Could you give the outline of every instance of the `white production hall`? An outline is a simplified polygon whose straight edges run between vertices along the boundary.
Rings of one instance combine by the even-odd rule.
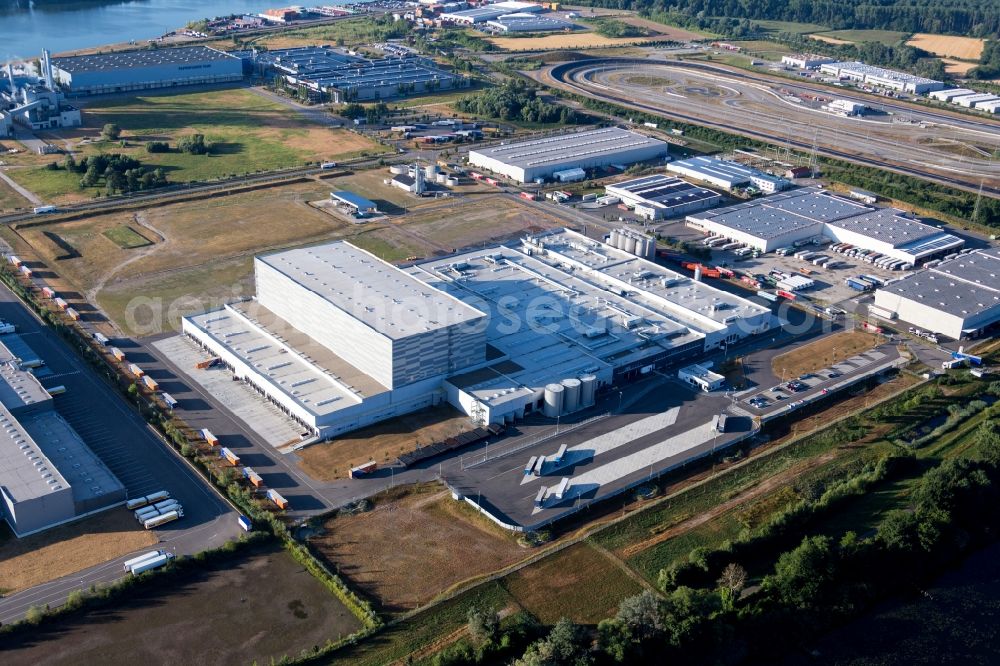
[[[223,362],[236,378],[244,381],[307,429],[312,437],[326,438],[446,401],[481,423],[510,422],[535,411],[553,417],[590,406],[600,386],[629,379],[675,363],[696,361],[708,351],[772,329],[776,321],[767,308],[572,231],[561,229],[522,239],[520,245],[487,248],[398,268],[345,241],[275,253],[255,258],[256,298],[183,319],[183,332]]]

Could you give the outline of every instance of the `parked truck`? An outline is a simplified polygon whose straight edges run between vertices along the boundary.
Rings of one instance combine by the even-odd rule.
[[[368,462],[350,469],[349,475],[351,479],[363,477],[377,470],[377,463],[373,461]]]
[[[116,347],[111,347],[110,352],[114,358],[118,361],[123,361],[126,357],[124,353],[120,349]]]
[[[69,307],[66,301],[60,297],[55,297],[53,300],[56,306],[65,311]]]
[[[65,311],[70,318],[75,321],[78,321],[82,318],[78,311],[71,307],[68,307]]]
[[[266,494],[268,499],[281,509],[288,509],[288,504],[287,500],[276,491],[272,489],[269,489]]]
[[[164,554],[165,551],[157,550],[153,550],[125,561],[123,564],[124,571],[130,573],[132,572],[132,567],[136,566],[144,562],[158,557]]]
[[[149,390],[153,391],[157,391],[159,388],[158,382],[157,382],[152,378],[147,375],[142,377],[142,381]]]
[[[239,466],[240,462],[240,458],[228,448],[222,447],[220,451],[220,458],[226,459],[231,465],[235,466]]]
[[[128,368],[129,372],[137,378],[141,378],[145,374],[143,370],[137,365],[133,363],[129,363]]]
[[[845,278],[845,285],[854,290],[861,292],[865,292],[869,291],[873,289],[873,285],[869,283],[862,281],[857,280],[853,278]]]
[[[149,519],[143,523],[144,528],[148,530],[165,524],[177,520],[183,516],[183,512],[179,510],[174,510]]]
[[[136,565],[131,570],[132,575],[138,575],[144,572],[164,566],[175,556],[167,551],[157,557],[146,560]]]
[[[42,295],[46,298],[50,299],[55,298],[56,294],[52,288],[46,286],[41,289]]]
[[[219,445],[219,440],[214,435],[211,431],[206,428],[202,428],[200,432],[203,439],[213,447]]]
[[[132,499],[126,503],[126,508],[130,510],[134,510],[147,505],[162,501],[170,497],[170,492],[163,490],[165,491],[159,491],[146,496]]]
[[[243,475],[254,487],[259,488],[263,486],[264,484],[262,477],[251,468],[249,467],[243,467]]]

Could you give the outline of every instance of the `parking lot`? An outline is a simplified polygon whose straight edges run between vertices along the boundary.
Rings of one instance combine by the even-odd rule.
[[[888,368],[899,364],[901,360],[899,353],[895,345],[887,343],[830,366],[796,377],[771,378],[778,380],[774,383],[758,384],[738,394],[739,411],[766,419],[786,413],[833,392],[842,390]]]
[[[184,506],[185,517],[156,529],[156,533],[164,547],[178,554],[191,554],[221,545],[241,531],[236,520],[236,512],[215,493],[186,463],[155,435],[138,414],[126,405],[120,395],[72,352],[50,327],[45,326],[5,287],[0,287],[0,320],[13,323],[21,340],[46,365],[37,375],[45,388],[64,386],[67,390],[54,398],[54,407],[126,487],[129,497],[138,497],[159,490],[166,490]],[[0,600],[0,622],[19,617],[32,603],[59,603],[70,590],[80,586],[80,580],[87,583],[113,580],[121,575],[120,563],[110,563],[43,586],[43,590],[33,589]],[[122,507],[111,511],[126,511]]]

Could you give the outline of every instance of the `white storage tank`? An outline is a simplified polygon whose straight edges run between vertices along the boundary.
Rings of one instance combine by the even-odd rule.
[[[560,384],[552,383],[545,386],[544,396],[543,413],[546,417],[554,418],[560,415],[563,409],[563,401],[564,387]]]
[[[562,385],[564,389],[563,409],[564,413],[571,413],[580,409],[581,383],[579,379],[573,378],[567,378],[562,381]]]
[[[389,167],[390,173],[397,175],[401,175],[409,173],[409,167],[405,165],[393,165]]]
[[[644,254],[645,258],[650,259],[650,260],[655,259],[656,249],[656,243],[655,239],[649,238],[645,240],[645,250]]]
[[[436,164],[431,164],[424,167],[424,172],[425,178],[433,182],[435,179],[439,169]]]
[[[626,236],[624,245],[623,249],[630,254],[636,254],[636,239],[631,236]]]
[[[447,177],[445,181],[446,186],[450,187],[454,187],[458,186],[459,183],[457,178],[451,177]]]
[[[581,407],[587,407],[593,405],[595,402],[597,383],[597,379],[595,375],[590,374],[580,377],[581,390],[580,397],[580,401]]]
[[[618,248],[620,239],[620,234],[617,229],[611,231],[610,237],[608,243],[611,247]]]
[[[442,172],[438,172],[435,177],[435,181],[440,184],[445,184],[448,178],[447,174]]]

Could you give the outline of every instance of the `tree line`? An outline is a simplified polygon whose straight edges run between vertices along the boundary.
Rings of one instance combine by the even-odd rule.
[[[151,169],[142,165],[138,159],[122,154],[100,154],[83,157],[78,163],[72,155],[67,155],[63,161],[61,167],[71,172],[81,174],[80,187],[95,187],[103,183],[107,194],[112,195],[122,192],[133,192],[158,188],[169,184],[165,171],[161,168]],[[59,169],[60,165],[56,163],[51,163],[49,169]]]
[[[476,116],[508,121],[519,121],[533,123],[548,123],[571,124],[577,121],[577,115],[574,110],[562,105],[545,102],[537,94],[536,89],[522,80],[511,79],[498,86],[493,87],[475,95],[465,96],[453,105],[458,111]]]
[[[1000,36],[1000,4],[992,0],[918,0],[875,2],[868,0],[654,0],[586,0],[582,4],[644,12],[668,12],[687,16],[696,21],[705,21],[704,28],[711,28],[711,17],[730,17],[735,19],[770,20],[820,24],[835,29],[880,29],[910,32],[945,33],[982,37]]]

